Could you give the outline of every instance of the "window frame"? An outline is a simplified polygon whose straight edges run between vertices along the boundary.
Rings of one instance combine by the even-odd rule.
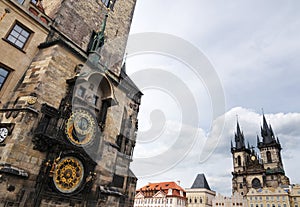
[[[6,81],[8,80],[10,75],[13,70],[12,70],[4,65],[0,63],[0,69],[4,69],[2,70],[7,71],[7,73],[5,77],[0,74],[0,77],[4,77],[4,79],[1,85],[0,86],[0,93],[1,91],[2,90],[4,85],[5,85]]]
[[[107,8],[113,10],[116,0],[101,0],[101,3]]]
[[[24,5],[22,4],[26,1],[24,0],[17,0],[17,3],[21,5]]]
[[[23,51],[27,45],[33,33],[33,31],[31,30],[23,24],[17,20],[12,24],[12,25],[9,31],[6,35],[5,37],[5,41],[7,42],[18,49],[22,50]],[[10,40],[9,39],[10,35],[11,36],[17,40],[15,41],[17,41],[21,42],[19,38],[20,34],[24,31],[26,31],[28,34],[27,38],[22,35],[25,39],[25,41],[21,43],[23,43],[22,47],[18,46],[16,43]],[[15,30],[14,30],[17,25],[19,27],[23,30],[20,32],[18,32],[18,38],[17,38],[12,35],[13,31],[17,31]]]

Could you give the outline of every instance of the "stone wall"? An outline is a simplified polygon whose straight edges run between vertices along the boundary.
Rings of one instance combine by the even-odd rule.
[[[104,4],[99,0],[92,0],[84,1],[72,0],[58,1],[60,0],[50,1],[48,0],[44,2],[47,14],[50,14],[54,21],[53,25],[62,33],[72,40],[76,44],[86,52],[87,47],[91,37],[92,31],[100,31],[105,14],[109,12],[109,15],[105,32],[106,44],[102,50],[103,62],[110,70],[118,76],[120,72],[121,65],[125,51],[126,44],[131,23],[136,0],[116,0],[116,1],[112,10],[108,11]]]

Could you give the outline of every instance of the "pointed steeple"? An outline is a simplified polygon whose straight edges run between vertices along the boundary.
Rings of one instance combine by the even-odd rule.
[[[263,116],[263,126],[261,128],[261,135],[263,138],[263,144],[268,144],[273,142],[274,140],[276,143],[276,140],[275,140],[273,131],[271,126],[272,125],[268,126],[264,113]]]
[[[268,129],[268,125],[264,114],[263,115],[263,127],[264,129]]]
[[[270,133],[273,138],[274,136],[273,130],[271,125],[269,125]]]
[[[244,136],[240,128],[239,123],[237,120],[237,132],[235,134],[235,139],[236,149],[240,149],[245,148]]]
[[[260,139],[258,135],[257,136],[257,145],[258,147],[260,143]]]
[[[279,138],[277,136],[277,143],[280,144]]]

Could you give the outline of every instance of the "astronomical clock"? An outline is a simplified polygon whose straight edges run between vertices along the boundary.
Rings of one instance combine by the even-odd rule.
[[[39,178],[38,187],[44,198],[48,196],[53,197],[63,194],[71,199],[75,199],[79,197],[88,197],[91,189],[92,183],[96,177],[95,168],[96,164],[94,160],[101,146],[101,131],[99,128],[99,114],[94,106],[89,105],[76,96],[75,84],[77,77],[67,81],[69,88],[66,96],[62,101],[58,110],[45,104],[42,107],[43,116],[39,125],[36,131],[36,135],[34,139],[35,149],[49,153],[39,174]],[[6,133],[3,129],[3,139]]]

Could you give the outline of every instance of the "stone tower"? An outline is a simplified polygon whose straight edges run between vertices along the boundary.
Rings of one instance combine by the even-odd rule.
[[[126,64],[122,63],[127,39],[135,6],[136,0],[90,0],[86,1],[70,0],[43,0],[44,11],[51,19],[51,24],[46,41],[40,44],[37,53],[22,78],[17,83],[10,99],[6,100],[5,107],[0,110],[1,114],[0,124],[9,132],[1,142],[0,160],[1,186],[0,204],[16,206],[133,206],[136,178],[129,168],[135,143],[138,123],[137,116],[142,94],[126,74]]]
[[[262,166],[258,157],[253,149],[248,145],[246,148],[244,135],[240,128],[238,121],[237,124],[237,130],[235,134],[235,145],[231,144],[231,150],[233,157],[233,162],[234,170],[232,173],[233,177],[232,180],[233,192],[237,191],[242,195],[246,195],[249,188],[251,188],[253,180],[257,183],[257,180],[261,183],[263,179],[262,178],[263,166]]]
[[[288,178],[285,175],[281,155],[281,145],[278,138],[275,138],[275,136],[272,128],[271,125],[268,126],[267,122],[264,115],[263,116],[263,127],[262,125],[261,130],[262,142],[257,136],[257,147],[259,148],[261,157],[263,162],[264,168],[266,171],[266,186],[268,187],[277,186],[281,184],[288,184],[289,182]]]
[[[239,123],[237,123],[237,131],[235,134],[235,145],[231,144],[231,150],[233,157],[233,164],[234,170],[232,173],[233,176],[232,181],[232,189],[233,193],[238,191],[240,194],[245,196],[248,192],[250,188],[255,188],[257,189],[265,187],[277,187],[281,185],[289,184],[289,179],[285,175],[283,168],[280,152],[281,148],[279,141],[275,137],[271,126],[268,126],[266,122],[265,116],[263,116],[263,127],[261,127],[261,133],[263,140],[261,143],[259,137],[257,137],[258,142],[259,154],[253,149],[255,147],[245,146],[245,141],[243,133],[240,129]]]

